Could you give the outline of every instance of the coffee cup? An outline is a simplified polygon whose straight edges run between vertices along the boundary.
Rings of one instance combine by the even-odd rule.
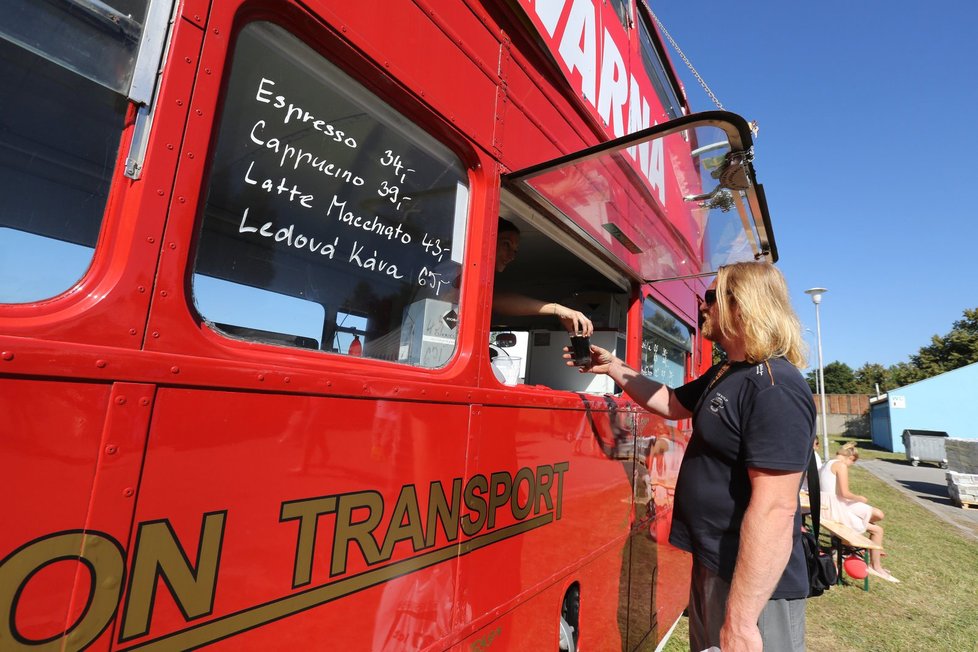
[[[570,337],[573,356],[573,362],[575,366],[586,367],[591,364],[590,342],[589,337],[581,335],[571,335]]]

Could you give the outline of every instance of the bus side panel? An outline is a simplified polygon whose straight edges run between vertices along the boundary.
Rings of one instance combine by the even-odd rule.
[[[639,446],[648,474],[649,495],[646,499],[650,504],[647,511],[654,516],[651,521],[642,524],[642,531],[637,534],[648,536],[655,544],[657,567],[652,577],[654,581],[653,625],[657,628],[657,639],[661,638],[682,613],[687,604],[691,569],[691,558],[689,554],[676,548],[669,543],[676,483],[680,466],[691,434],[689,420],[675,423],[643,411],[636,413],[636,430],[639,440],[647,443]]]
[[[456,652],[468,652],[493,649],[508,650],[557,650],[559,637],[557,625],[561,604],[570,582],[557,582],[537,594],[529,597],[515,608],[466,637],[464,641],[450,648]],[[583,585],[595,588],[581,598],[581,612],[587,614],[580,624],[577,650],[621,650],[620,636],[616,621],[616,609],[618,596],[606,578],[616,576],[621,565],[621,550],[611,549],[591,561],[577,571],[574,579]]]
[[[0,406],[3,453],[0,457],[0,495],[4,510],[0,537],[0,649],[10,637],[36,642],[61,635],[68,622],[75,622],[83,613],[68,608],[75,582],[91,582],[77,558],[84,544],[81,535],[87,524],[111,386],[106,384],[0,378]],[[120,536],[119,532],[105,534]]]
[[[437,10],[424,7],[428,3],[382,0],[362,1],[356,2],[310,2],[311,9],[319,12],[391,75],[438,110],[452,123],[488,150],[493,137],[500,50],[499,39],[462,3],[437,2]],[[462,91],[466,101],[459,101]]]
[[[602,576],[599,586],[604,586],[602,615],[595,614],[593,620],[606,619],[613,623],[618,597],[617,581],[620,573],[622,549],[629,524],[631,501],[631,460],[609,458],[607,440],[613,436],[608,411],[562,410],[485,406],[474,409],[468,476],[487,478],[490,497],[498,496],[499,510],[489,510],[495,517],[494,528],[526,526],[523,532],[461,556],[457,624],[464,632],[466,621],[480,627],[540,590],[575,574],[577,569],[604,550],[617,559],[610,576]],[[534,613],[556,634],[562,594],[545,610]],[[497,637],[502,650],[523,644],[523,632],[504,629]],[[512,488],[503,487],[507,474],[515,476]],[[532,504],[532,508],[524,518],[521,509]],[[582,594],[589,593],[591,586],[582,586]]]
[[[464,472],[468,406],[219,391],[160,389],[149,439],[131,549],[132,576],[125,599],[127,607],[119,629],[125,645],[161,638],[167,649],[182,649],[232,637],[216,649],[304,649],[318,639],[344,651],[418,648],[449,635],[458,533],[438,520],[431,526],[427,507],[434,483],[450,503]],[[175,540],[198,577],[196,591],[177,585],[180,559],[170,553],[167,581],[151,572],[153,560]]]

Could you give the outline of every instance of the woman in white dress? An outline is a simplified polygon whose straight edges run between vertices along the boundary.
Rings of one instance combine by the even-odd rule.
[[[824,464],[819,472],[822,506],[827,512],[828,518],[850,527],[860,534],[866,533],[869,539],[882,547],[884,531],[878,523],[885,517],[882,511],[869,505],[866,497],[851,493],[849,486],[849,468],[860,458],[855,444],[850,442],[839,449],[835,457]],[[899,582],[881,564],[882,551],[878,549],[870,550],[870,563],[867,569],[869,573],[891,582]]]

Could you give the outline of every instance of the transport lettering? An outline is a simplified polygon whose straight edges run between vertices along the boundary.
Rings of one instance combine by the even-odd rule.
[[[414,485],[403,485],[392,503],[374,489],[291,500],[280,503],[279,524],[295,531],[295,549],[282,552],[294,558],[292,578],[282,577],[282,595],[268,596],[270,601],[236,612],[234,620],[209,619],[218,608],[222,567],[234,564],[223,544],[230,536],[255,536],[250,532],[236,532],[232,509],[203,513],[198,531],[177,531],[167,518],[138,523],[131,556],[119,541],[104,532],[75,530],[51,533],[26,543],[0,561],[0,639],[13,650],[50,649],[53,643],[67,652],[85,650],[106,631],[115,616],[121,618],[116,632],[122,646],[174,649],[197,647],[352,594],[367,586],[453,559],[457,556],[556,522],[561,516],[568,461],[537,466],[430,483],[424,493]],[[64,638],[33,640],[18,629],[20,598],[46,567],[73,560],[89,574],[81,601],[89,606],[77,613]],[[134,642],[152,632],[152,616],[161,599],[178,606],[188,626],[176,632],[157,632],[158,639]],[[329,552],[329,558],[317,559],[316,552]]]

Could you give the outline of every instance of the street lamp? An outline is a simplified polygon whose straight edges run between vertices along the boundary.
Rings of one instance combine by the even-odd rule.
[[[805,290],[805,293],[811,296],[812,300],[815,305],[816,313],[816,331],[819,372],[817,378],[817,383],[820,396],[823,455],[825,460],[831,459],[830,458],[827,430],[827,415],[825,394],[824,371],[822,352],[819,305],[820,306],[822,295],[827,292],[827,289],[818,287]]]

